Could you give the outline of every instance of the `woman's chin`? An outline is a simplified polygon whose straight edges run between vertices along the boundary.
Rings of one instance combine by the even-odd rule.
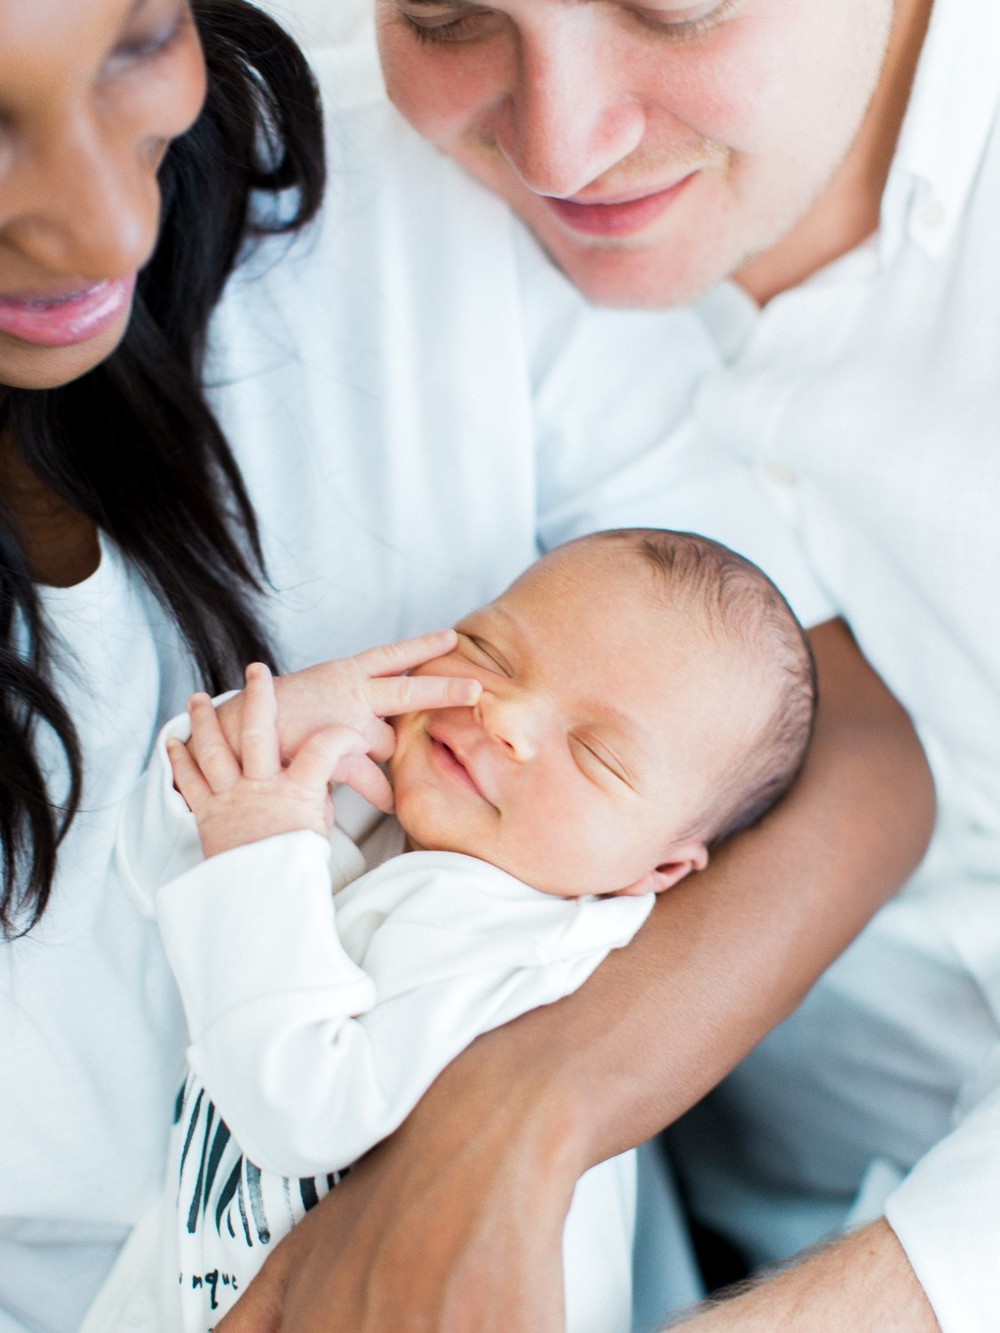
[[[0,385],[10,388],[41,390],[56,388],[72,382],[93,370],[113,353],[123,339],[131,312],[129,307],[119,319],[92,337],[68,345],[50,346],[34,344],[6,334],[0,334]]]

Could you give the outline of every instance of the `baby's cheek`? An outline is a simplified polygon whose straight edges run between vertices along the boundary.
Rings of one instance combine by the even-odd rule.
[[[575,807],[557,801],[546,803],[544,829],[539,829],[535,835],[536,855],[550,883],[563,886],[564,891],[573,894],[607,892],[623,886],[622,868],[629,858],[627,833],[584,805]]]
[[[395,747],[388,761],[388,775],[394,791],[398,817],[401,801],[405,802],[408,790],[418,775],[418,766],[416,756],[414,715],[404,715],[390,720],[395,734]]]
[[[424,714],[420,713],[407,713],[386,719],[395,734],[395,747],[390,763],[394,762],[399,755],[409,746]]]
[[[540,793],[522,809],[523,818],[517,832],[517,850],[522,861],[534,873],[524,878],[534,878],[547,887],[573,883],[588,862],[589,829],[580,811],[561,798],[556,786],[544,794]]]

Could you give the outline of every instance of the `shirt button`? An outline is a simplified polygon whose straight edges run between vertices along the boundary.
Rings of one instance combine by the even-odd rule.
[[[766,467],[766,474],[771,482],[784,488],[791,488],[797,484],[798,478],[796,471],[788,465],[777,463],[769,463]]]
[[[924,204],[920,211],[920,220],[923,226],[931,230],[938,230],[945,224],[947,217],[947,212],[944,205],[937,199],[931,199]]]

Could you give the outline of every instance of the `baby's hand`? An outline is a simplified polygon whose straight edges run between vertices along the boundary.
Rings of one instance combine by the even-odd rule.
[[[196,693],[188,703],[192,729],[190,747],[175,739],[167,742],[175,784],[196,817],[203,851],[206,857],[285,832],[310,829],[326,837],[334,821],[330,782],[349,780],[364,787],[383,809],[392,809],[392,795],[384,776],[367,755],[366,738],[344,726],[328,727],[306,739],[286,768],[281,763],[274,682],[268,667],[258,663],[247,667],[239,736],[240,759],[226,737],[208,695]]]
[[[416,710],[475,705],[482,689],[477,680],[445,674],[404,674],[452,651],[457,638],[454,629],[431,632],[415,638],[373,648],[351,657],[328,661],[275,679],[279,710],[279,737],[281,758],[290,759],[313,734],[328,727],[344,727],[366,738],[366,753],[381,762],[391,757],[395,735],[384,718]],[[240,754],[244,694],[240,693],[222,704],[218,711],[221,727],[235,754]],[[383,804],[351,776],[345,779],[376,805]],[[192,752],[197,762],[202,760],[196,740],[192,736]]]

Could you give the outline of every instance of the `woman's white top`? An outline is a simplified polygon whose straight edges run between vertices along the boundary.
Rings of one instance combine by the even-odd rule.
[[[697,317],[590,311],[536,250],[504,208],[423,143],[380,102],[330,119],[331,190],[323,220],[303,238],[270,242],[233,278],[214,327],[210,373],[219,410],[259,515],[271,583],[267,612],[288,668],[443,624],[492,597],[546,545],[595,526],[649,523],[707,531],[754,555],[782,585],[806,622],[830,615],[763,488],[726,454],[726,443],[663,443],[690,405],[698,377],[716,362],[712,342]],[[117,804],[146,763],[160,723],[181,708],[193,682],[159,609],[106,544],[99,572],[83,585],[46,595],[51,621],[66,641],[57,684],[80,728],[87,767],[84,809],[64,844],[52,906],[38,930],[0,949],[0,1210],[0,1328],[74,1330],[127,1232],[160,1185],[172,1098],[182,1070],[183,1027],[173,986],[152,925],[135,913],[111,864]],[[59,755],[50,755],[58,790]]]

